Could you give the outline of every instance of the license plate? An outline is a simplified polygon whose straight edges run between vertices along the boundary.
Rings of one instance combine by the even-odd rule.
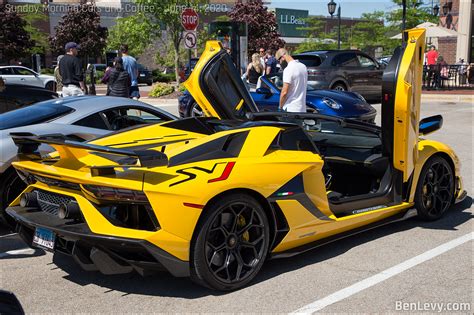
[[[140,74],[140,77],[145,77],[145,74]]]
[[[43,228],[38,228],[40,227],[36,228],[35,233],[33,239],[33,244],[39,247],[49,250],[54,250],[55,240],[55,234],[53,231]]]

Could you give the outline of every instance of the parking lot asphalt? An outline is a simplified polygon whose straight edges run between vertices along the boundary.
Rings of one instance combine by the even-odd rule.
[[[429,99],[422,102],[422,117],[438,114],[443,114],[445,124],[441,130],[426,137],[445,142],[454,148],[462,162],[462,173],[468,196],[462,203],[456,205],[440,220],[428,223],[420,221],[415,218],[362,233],[291,258],[266,262],[256,279],[247,287],[238,291],[224,294],[205,289],[184,278],[174,278],[166,273],[144,278],[136,274],[108,276],[99,273],[82,271],[69,257],[47,253],[41,250],[29,250],[17,235],[9,235],[5,228],[0,230],[0,288],[15,292],[28,313],[181,313],[186,312],[223,313],[286,313],[301,310],[329,313],[374,313],[419,312],[423,311],[448,313],[453,309],[459,313],[472,314],[474,309],[473,292],[473,212],[472,207],[473,167],[473,102]],[[163,109],[168,110],[172,107],[171,103]],[[379,113],[381,105],[375,105]],[[323,309],[314,307],[323,304]]]

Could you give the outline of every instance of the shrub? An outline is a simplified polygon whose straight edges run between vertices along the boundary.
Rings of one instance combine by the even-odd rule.
[[[152,71],[153,81],[154,82],[163,82],[168,83],[175,80],[175,74],[173,73],[167,73],[165,74],[160,71],[160,70],[157,69]]]
[[[95,84],[100,84],[105,72],[103,71],[97,70],[95,74]],[[87,72],[85,75],[85,80],[86,84],[90,84],[90,73]]]
[[[186,90],[185,86],[181,83],[180,82],[178,89],[178,90],[180,93],[184,93]]]
[[[154,85],[149,93],[149,97],[159,97],[170,94],[174,92],[174,90],[173,86],[163,83],[158,83]]]
[[[54,75],[54,69],[48,68],[41,68],[41,74],[48,75]]]

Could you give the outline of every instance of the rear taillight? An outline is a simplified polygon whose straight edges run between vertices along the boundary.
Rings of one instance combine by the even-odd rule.
[[[148,199],[143,191],[133,190],[118,188],[104,186],[90,185],[82,185],[83,190],[87,193],[92,195],[95,199],[99,200],[112,201],[124,202],[137,203],[148,203]]]
[[[317,69],[308,69],[308,75],[311,76],[324,76],[326,75],[326,71],[321,70]]]

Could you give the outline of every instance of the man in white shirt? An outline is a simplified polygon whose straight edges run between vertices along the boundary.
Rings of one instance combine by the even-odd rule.
[[[283,69],[283,86],[280,95],[280,109],[290,112],[306,112],[306,96],[308,75],[306,66],[298,61],[292,58],[284,48],[280,48],[277,52],[275,56]]]

